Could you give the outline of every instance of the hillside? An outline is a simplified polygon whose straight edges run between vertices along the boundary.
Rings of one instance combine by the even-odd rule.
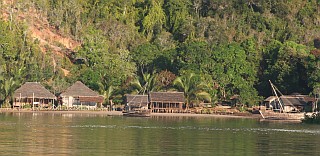
[[[227,0],[214,1],[184,0],[137,0],[133,1],[123,0],[98,1],[86,0],[65,0],[49,1],[27,0],[3,0],[1,4],[1,35],[5,37],[0,39],[0,72],[3,77],[0,84],[2,90],[0,97],[8,100],[12,91],[21,84],[27,81],[40,81],[53,92],[60,92],[78,79],[107,98],[121,104],[124,94],[140,92],[173,90],[184,91],[190,102],[197,103],[204,101],[214,103],[224,101],[228,101],[233,97],[240,97],[239,102],[248,105],[256,104],[265,97],[271,95],[269,79],[284,93],[289,94],[297,92],[304,94],[316,94],[320,87],[319,55],[320,47],[320,11],[319,2],[315,0],[307,1],[296,0],[272,1],[253,0],[249,1]]]
[[[35,9],[35,6],[31,5],[30,6],[24,5],[16,0],[4,0],[2,6],[5,9],[1,9],[2,16],[1,18],[6,21],[12,20],[14,21],[23,22],[27,28],[27,32],[32,38],[32,40],[39,42],[39,46],[42,52],[45,53],[49,51],[53,53],[52,60],[52,65],[54,66],[57,64],[56,59],[61,59],[64,57],[68,57],[69,54],[75,51],[75,49],[79,47],[80,43],[76,41],[67,35],[65,36],[62,35],[62,32],[60,32],[51,26],[50,25],[46,17],[43,16],[39,11]],[[70,71],[65,69],[61,68],[64,72],[66,77]],[[18,8],[19,5],[23,5],[23,7]]]

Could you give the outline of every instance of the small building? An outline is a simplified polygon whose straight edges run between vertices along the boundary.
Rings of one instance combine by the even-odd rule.
[[[150,106],[151,112],[158,113],[172,113],[183,112],[185,108],[185,100],[184,93],[182,92],[150,92],[149,94]]]
[[[29,104],[32,107],[46,107],[53,106],[53,105],[56,100],[56,96],[49,91],[39,83],[37,82],[27,82],[24,84],[14,92],[14,97],[13,95],[14,100],[13,103],[13,107],[20,107],[18,108],[24,107],[24,106]]]
[[[126,111],[137,110],[148,110],[148,108],[149,100],[148,95],[135,95],[129,94],[127,95],[126,96]]]
[[[278,97],[275,96],[270,96],[263,101],[263,105],[264,105],[266,109],[272,109],[274,108],[272,107],[277,108],[279,107],[276,102],[276,98]]]
[[[281,96],[280,99],[282,102],[284,106],[283,110],[285,111],[283,112],[302,112],[304,111],[304,107],[308,106],[307,105],[307,102],[302,98],[297,97],[293,96]]]
[[[102,104],[104,100],[104,97],[99,95],[98,93],[92,90],[82,83],[83,82],[78,81],[73,84],[73,85],[66,89],[66,91],[65,91],[60,94],[62,105],[69,107],[73,107],[86,106],[89,108],[96,108],[98,104]]]
[[[267,109],[279,110],[282,109],[284,113],[285,112],[310,112],[313,110],[314,104],[315,99],[306,95],[283,95],[279,97],[279,99],[282,105],[280,105],[278,101],[276,96],[271,96],[264,100],[264,105],[265,105]]]

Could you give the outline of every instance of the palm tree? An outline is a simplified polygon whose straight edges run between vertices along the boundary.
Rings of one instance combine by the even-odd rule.
[[[11,106],[10,103],[11,99],[12,101],[12,96],[16,87],[21,83],[18,80],[21,76],[24,69],[23,67],[20,68],[15,71],[14,76],[15,77],[11,77],[7,75],[5,75],[5,74],[1,68],[0,66],[0,94],[2,97],[3,103],[1,106],[1,107],[5,107],[7,108]],[[11,78],[8,78],[9,77]]]
[[[110,85],[110,83],[107,78],[107,76],[108,75],[105,74],[101,75],[101,77],[102,81],[98,83],[99,88],[99,92],[103,95],[105,103],[105,104],[109,104],[111,107],[112,109],[112,103],[113,105],[112,98],[114,95],[116,91],[117,87],[112,85]]]
[[[115,87],[111,85],[108,87],[106,88],[108,89],[104,89],[100,91],[102,94],[107,105],[108,103],[112,109],[113,102],[112,99],[113,95],[114,97],[116,87]]]
[[[133,80],[130,84],[130,85],[135,89],[131,92],[139,94],[140,93],[144,94],[146,93],[148,94],[149,92],[157,90],[156,80],[155,76],[156,77],[154,73],[153,74],[145,73],[143,75],[142,73],[142,78],[139,77]]]
[[[2,75],[0,78],[1,79],[3,80],[0,80],[1,83],[0,88],[1,92],[2,90],[2,94],[4,97],[4,102],[2,106],[3,107],[7,108],[10,107],[10,100],[12,99],[12,95],[14,91],[14,89],[17,84],[16,80],[15,82],[12,76],[10,79],[4,79],[4,78]]]
[[[211,97],[210,94],[203,90],[205,89],[206,85],[201,79],[199,76],[193,73],[188,73],[190,74],[183,75],[179,77],[178,77],[173,81],[174,87],[175,85],[178,89],[180,91],[184,92],[184,94],[186,98],[186,106],[188,110],[190,102],[190,101],[194,99],[197,100],[201,99],[212,102],[211,101]]]

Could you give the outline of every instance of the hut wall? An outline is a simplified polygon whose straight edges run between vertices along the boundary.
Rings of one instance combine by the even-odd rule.
[[[62,97],[62,105],[69,107],[72,107],[74,100],[75,99],[71,96],[69,97]]]
[[[95,102],[82,102],[78,100],[75,100],[73,104],[73,106],[80,106],[81,105],[86,106],[95,106],[98,104]]]
[[[35,107],[48,107],[48,106],[53,104],[54,103],[54,99],[38,98],[15,98],[14,101],[13,106],[16,107],[22,107],[28,104],[29,105],[33,105],[33,103]]]
[[[151,111],[157,113],[176,113],[181,112],[183,111],[182,104],[183,103],[169,102],[152,102],[151,105]]]
[[[294,107],[290,106],[284,106],[284,112],[290,112],[294,110]]]
[[[74,97],[70,96],[68,97],[62,97],[62,104],[68,107],[78,106],[82,106],[80,105],[84,106],[95,107],[97,106],[97,102],[88,102],[82,101],[82,103],[79,99],[79,98]]]

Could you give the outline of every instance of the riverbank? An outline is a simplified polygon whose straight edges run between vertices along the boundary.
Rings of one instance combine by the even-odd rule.
[[[175,117],[206,117],[223,118],[255,118],[260,119],[261,117],[260,115],[256,114],[249,114],[249,113],[245,115],[239,114],[199,114],[183,113],[151,113],[151,116],[158,116]]]
[[[40,110],[42,111],[36,110],[38,111],[27,110],[21,109],[23,110],[5,109],[0,109],[0,113],[42,113],[61,114],[88,114],[97,115],[116,116],[121,116],[123,115],[121,111],[98,111],[94,110],[90,111],[91,110],[70,111],[64,110],[66,111],[58,110]],[[202,114],[182,113],[152,113],[150,114],[151,118],[153,116],[158,117],[156,116],[171,117],[205,117],[224,118],[256,118],[258,119],[262,117],[258,114],[245,113],[229,114]]]

